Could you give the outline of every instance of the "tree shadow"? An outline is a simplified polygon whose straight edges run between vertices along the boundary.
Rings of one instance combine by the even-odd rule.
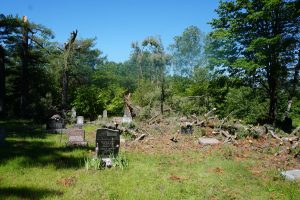
[[[2,129],[3,135],[4,133],[6,137],[21,138],[27,137],[34,138],[40,138],[42,139],[46,137],[45,131],[43,129],[42,125],[35,125],[34,123],[30,122],[22,123],[15,121],[11,121],[7,122],[1,122],[0,125],[0,129]]]
[[[8,199],[12,198],[25,199],[41,199],[47,197],[59,197],[63,195],[63,192],[56,190],[44,189],[40,189],[24,187],[0,187],[0,199]]]
[[[61,147],[53,141],[45,140],[48,134],[44,132],[42,128],[33,124],[20,124],[20,122],[4,122],[0,123],[0,127],[4,127],[4,132],[2,128],[2,133],[0,133],[0,163],[4,164],[9,161],[16,162],[16,166],[25,167],[29,167],[38,166],[42,167],[48,165],[53,165],[57,168],[79,168],[83,166],[84,158],[88,156],[90,151],[94,148],[90,147],[79,147],[73,148],[64,146],[63,143]],[[74,151],[76,149],[81,149],[82,152]]]
[[[78,148],[64,147],[57,147],[52,145],[54,144],[50,142],[34,141],[8,141],[2,146],[0,146],[0,163],[6,164],[4,163],[11,161],[17,162],[17,166],[24,167],[43,167],[49,165],[54,165],[57,169],[62,168],[79,168],[83,167],[84,158],[88,156],[90,151],[94,148],[90,147],[82,147]],[[83,151],[79,152],[74,153],[74,152],[75,149],[79,149]]]

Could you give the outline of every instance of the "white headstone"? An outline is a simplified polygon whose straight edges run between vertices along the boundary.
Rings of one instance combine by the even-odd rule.
[[[131,123],[132,122],[132,118],[131,117],[123,116],[122,119],[122,123]]]
[[[76,118],[76,109],[73,107],[71,110],[71,118],[74,119]]]
[[[107,110],[104,110],[103,113],[103,118],[107,118],[108,117],[107,114]]]
[[[79,125],[83,125],[84,123],[84,117],[82,116],[77,116],[77,124]]]

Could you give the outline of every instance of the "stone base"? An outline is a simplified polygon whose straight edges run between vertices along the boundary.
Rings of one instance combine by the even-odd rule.
[[[203,138],[199,138],[199,144],[206,145],[215,145],[220,143],[220,141],[215,138],[205,138],[201,137]]]
[[[291,170],[287,171],[281,172],[281,175],[285,177],[287,180],[296,181],[300,181],[300,170]]]

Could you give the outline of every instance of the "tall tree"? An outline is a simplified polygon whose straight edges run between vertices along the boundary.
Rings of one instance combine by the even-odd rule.
[[[228,1],[221,1],[217,10],[218,18],[214,19],[211,23],[214,30],[211,34],[212,43],[214,46],[214,53],[219,56],[213,60],[222,62],[214,62],[220,67],[229,69],[228,72],[241,76],[252,76],[254,81],[252,84],[265,86],[270,101],[269,105],[268,120],[272,123],[276,118],[277,113],[278,92],[282,85],[282,81],[288,78],[288,69],[297,57],[297,50],[299,43],[299,32],[300,26],[299,7],[299,1],[281,0],[232,0]]]
[[[6,80],[5,82],[6,77],[7,51],[7,49],[9,45],[12,41],[12,35],[16,32],[17,22],[16,18],[10,15],[8,16],[1,14],[0,17],[0,116],[6,115],[5,114],[5,108],[6,84]]]
[[[174,74],[182,76],[192,76],[193,71],[195,66],[201,66],[205,64],[204,47],[205,39],[205,35],[201,32],[199,28],[195,26],[190,26],[183,31],[182,35],[174,37],[174,44],[171,44],[169,47],[172,57],[172,64],[174,68],[173,70]]]

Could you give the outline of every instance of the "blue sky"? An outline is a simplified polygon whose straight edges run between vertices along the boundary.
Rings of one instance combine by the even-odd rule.
[[[0,0],[0,13],[17,15],[21,16],[26,15],[30,21],[41,24],[53,30],[55,34],[55,41],[64,42],[68,39],[70,32],[78,28],[78,38],[84,38],[97,37],[97,42],[96,47],[103,51],[104,55],[107,55],[109,60],[117,62],[121,62],[128,59],[131,51],[131,43],[135,41],[140,41],[149,36],[161,36],[165,48],[173,42],[173,37],[182,33],[185,28],[191,25],[197,26],[203,31],[207,33],[211,30],[210,25],[206,24],[216,15],[214,11],[218,5],[218,0],[119,0],[84,0],[86,1],[75,0]]]

